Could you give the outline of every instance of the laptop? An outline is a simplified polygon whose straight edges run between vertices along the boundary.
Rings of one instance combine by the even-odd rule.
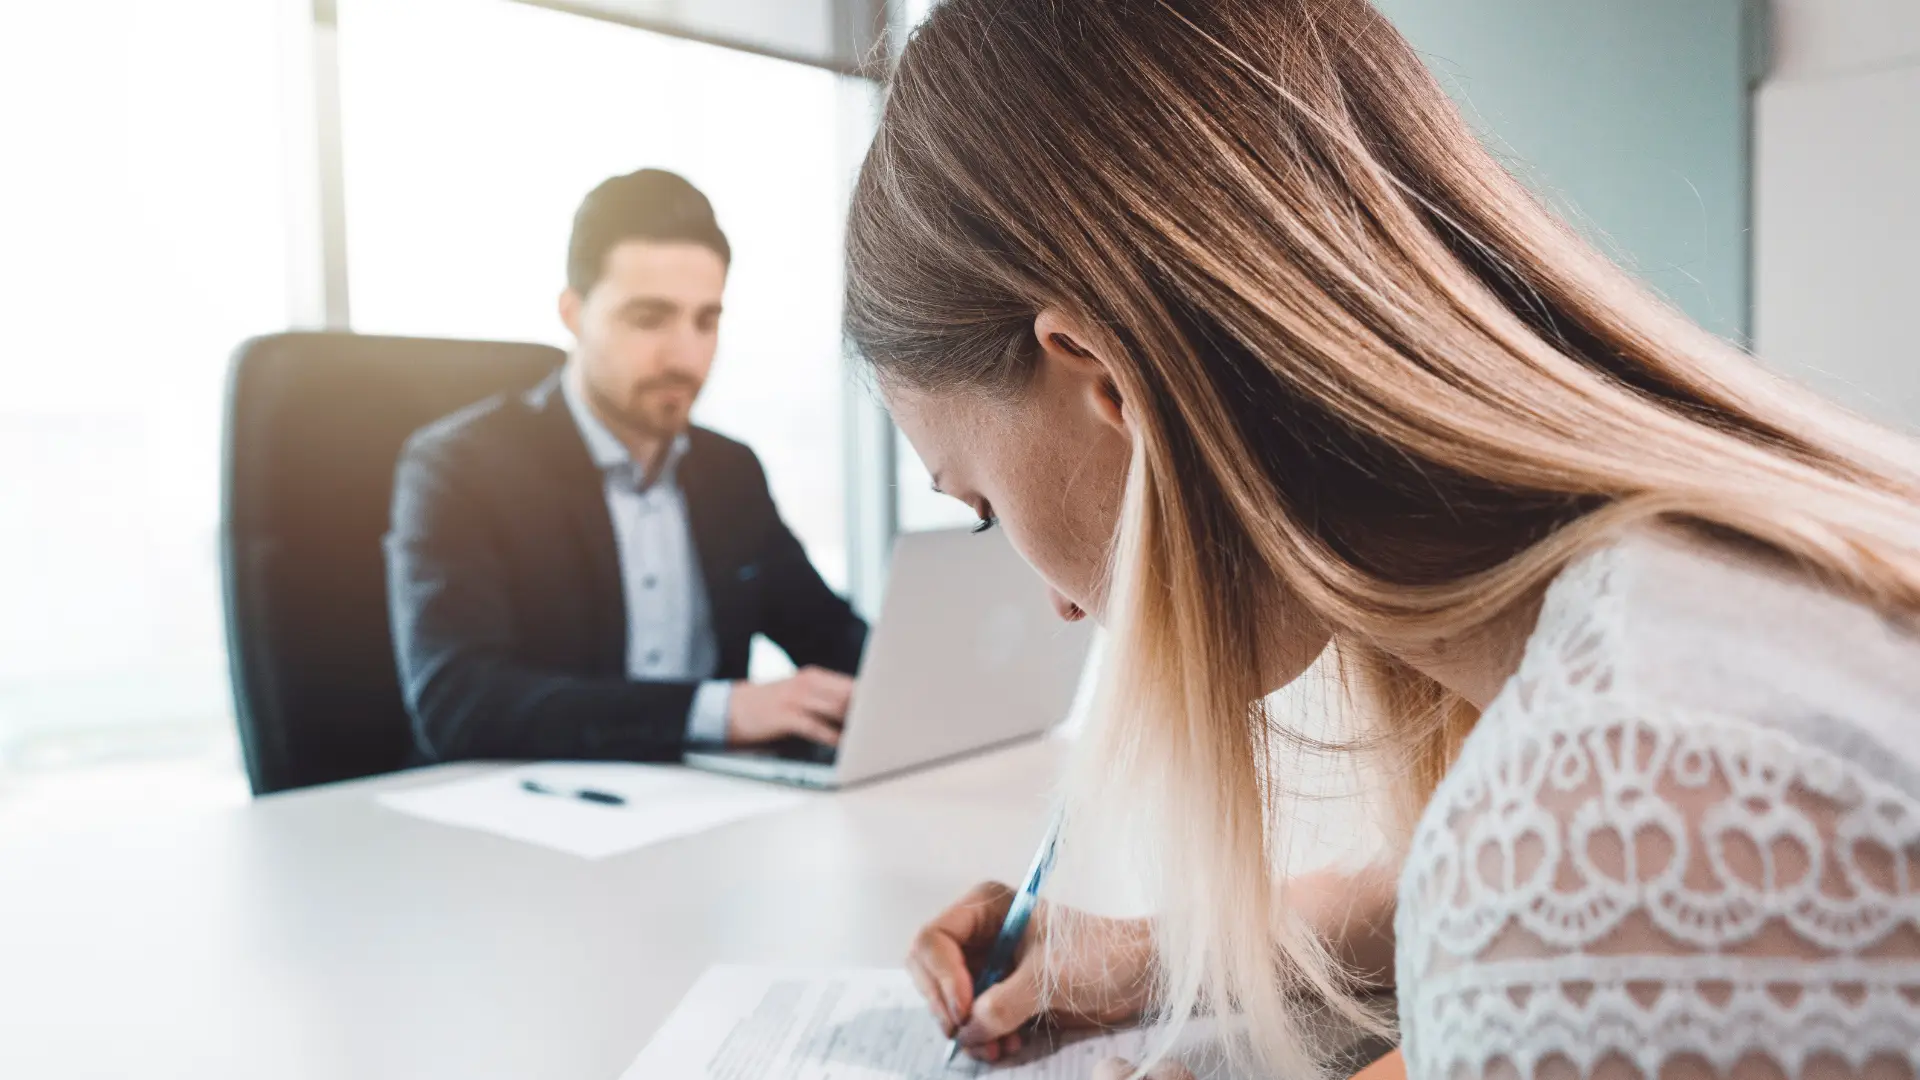
[[[997,530],[980,534],[958,529],[903,534],[897,541],[880,618],[867,647],[838,750],[807,745],[779,749],[688,753],[685,764],[705,770],[820,789],[839,789],[975,753],[1040,734],[1067,718],[1079,686],[1091,640],[1090,623],[1064,623],[1053,610],[1041,581]]]

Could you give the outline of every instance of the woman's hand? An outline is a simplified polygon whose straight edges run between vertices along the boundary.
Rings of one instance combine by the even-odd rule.
[[[1097,1066],[1091,1080],[1132,1080],[1135,1068],[1132,1063],[1114,1057]],[[1193,1080],[1192,1073],[1183,1066],[1175,1062],[1163,1062],[1148,1073],[1145,1080]]]
[[[948,1037],[957,1037],[966,1054],[991,1063],[1022,1049],[1022,1030],[1041,1015],[1041,953],[1050,946],[1054,992],[1047,1004],[1046,1021],[1063,1028],[1116,1025],[1137,1019],[1149,1001],[1152,948],[1150,921],[1102,918],[1041,902],[1034,912],[1011,975],[975,1000],[973,996],[973,973],[984,960],[1013,900],[1014,891],[1004,884],[988,883],[977,886],[918,933],[907,960],[908,971]]]
[[[1394,920],[1398,866],[1380,865],[1357,870],[1339,869],[1318,871],[1294,877],[1285,885],[1284,901],[1326,944],[1332,956],[1370,990],[1392,990],[1394,972]]]

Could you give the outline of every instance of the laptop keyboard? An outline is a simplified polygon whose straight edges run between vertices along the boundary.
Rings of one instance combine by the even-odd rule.
[[[770,755],[781,759],[811,764],[832,765],[836,759],[837,749],[795,737],[776,741],[765,748]]]

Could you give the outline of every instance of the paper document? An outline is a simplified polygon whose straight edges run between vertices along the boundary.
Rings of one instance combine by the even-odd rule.
[[[712,775],[677,766],[606,763],[551,762],[519,766],[477,777],[377,796],[379,802],[392,809],[442,824],[481,830],[594,860],[799,804],[809,796],[770,785]],[[547,793],[527,790],[528,780]]]
[[[818,970],[715,966],[693,988],[621,1080],[960,1080],[985,1076],[997,1080],[1088,1080],[1096,1064],[1114,1056],[1138,1062],[1160,1033],[1136,1030],[1083,1038],[1015,1063],[987,1066],[963,1055],[943,1066],[948,1044],[904,970]],[[1210,1026],[1198,1025],[1181,1043],[1200,1080],[1227,1080],[1204,1042],[1212,1033]]]

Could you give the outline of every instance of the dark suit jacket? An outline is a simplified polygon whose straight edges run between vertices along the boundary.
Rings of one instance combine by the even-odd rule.
[[[634,682],[626,677],[627,617],[613,530],[600,471],[591,460],[555,376],[528,394],[494,398],[426,427],[411,437],[399,460],[387,553],[390,602],[398,663],[419,749],[426,759],[492,758],[669,759],[680,754],[696,682]],[[865,641],[866,625],[824,584],[775,509],[761,466],[749,448],[709,431],[695,428],[677,473],[705,584],[720,659],[717,679],[745,678],[751,637],[763,632],[798,663],[854,673]]]

